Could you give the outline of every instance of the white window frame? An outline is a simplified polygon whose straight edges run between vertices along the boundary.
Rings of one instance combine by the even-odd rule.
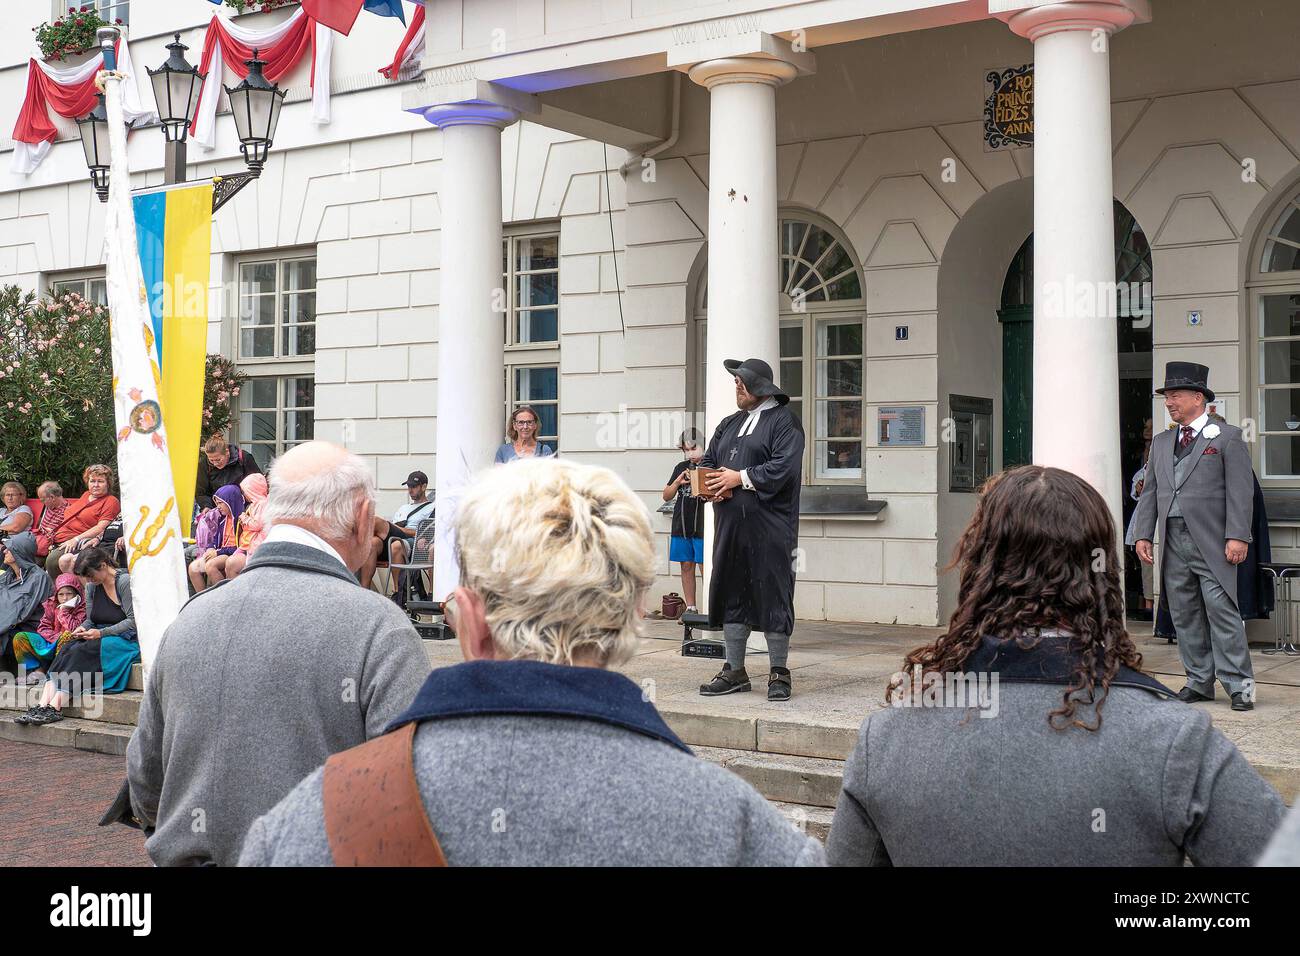
[[[241,255],[235,261],[233,291],[233,352],[240,367],[245,370],[266,365],[286,366],[307,365],[314,368],[315,352],[298,355],[282,354],[283,331],[289,326],[310,324],[318,331],[319,325],[314,311],[312,323],[285,323],[283,317],[283,301],[288,292],[285,288],[286,263],[309,261],[318,262],[315,249],[302,250],[275,250],[258,254]],[[245,266],[272,262],[276,265],[275,320],[272,326],[275,350],[272,356],[247,356],[242,353],[242,336],[241,309],[243,296],[242,289],[242,270]],[[320,280],[317,272],[316,285],[309,289],[292,291],[317,293]],[[285,369],[284,374],[291,374],[295,369]]]
[[[515,408],[525,405],[537,409],[553,405],[556,409],[556,424],[557,432],[553,434],[541,432],[540,412],[539,419],[538,433],[535,437],[538,442],[549,444],[554,452],[559,451],[560,405],[560,397],[562,389],[562,377],[557,356],[555,362],[543,362],[531,361],[514,363],[505,365],[506,381],[505,385],[506,405],[503,424],[508,421]],[[531,400],[520,397],[516,389],[516,371],[535,368],[540,369],[553,368],[556,373],[556,398],[545,400]]]
[[[129,25],[130,21],[129,14],[130,0],[80,0],[76,3],[71,0],[53,0],[51,6],[53,18],[57,19],[68,15],[68,7],[74,7],[78,9],[83,6],[89,5],[105,20],[111,25],[118,17],[123,21],[123,25]]]
[[[81,283],[81,290],[69,289],[64,289],[63,292],[71,291],[75,292],[94,304],[107,306],[105,270],[80,270],[63,273],[51,273],[46,275],[45,288],[54,289],[56,295],[61,294],[57,286]],[[91,284],[96,282],[103,284],[105,291],[104,301],[98,302],[88,294]]]
[[[1300,295],[1300,270],[1264,272],[1265,251],[1270,249],[1285,216],[1300,209],[1300,183],[1293,180],[1261,222],[1250,258],[1250,269],[1246,291],[1250,320],[1244,324],[1250,339],[1244,349],[1248,362],[1250,388],[1242,397],[1253,405],[1250,412],[1258,427],[1258,439],[1251,448],[1256,473],[1262,486],[1278,488],[1300,488],[1300,474],[1268,474],[1265,450],[1269,437],[1296,434],[1285,430],[1266,431],[1265,392],[1290,388],[1300,389],[1300,378],[1291,384],[1276,383],[1266,386],[1264,382],[1264,349],[1266,343],[1300,340],[1300,335],[1264,337],[1264,297],[1274,295]],[[1242,418],[1247,418],[1247,409],[1242,407]],[[1289,440],[1300,443],[1300,436]]]
[[[247,253],[233,257],[229,300],[224,321],[224,354],[235,357],[236,369],[249,375],[250,379],[232,403],[231,441],[243,447],[254,440],[244,434],[243,415],[250,410],[253,380],[276,379],[275,438],[272,460],[290,447],[309,438],[286,440],[286,417],[290,410],[286,407],[285,394],[287,380],[297,378],[310,379],[315,390],[316,352],[304,355],[287,356],[279,354],[284,326],[282,315],[282,297],[284,293],[284,263],[318,259],[316,250],[311,247],[292,247]],[[276,262],[276,298],[274,334],[277,354],[273,356],[246,357],[241,354],[241,333],[240,312],[241,302],[240,277],[244,264]],[[292,409],[292,411],[313,411],[313,436],[315,404]],[[270,448],[269,442],[257,441],[258,445]],[[319,329],[318,320],[313,325]]]
[[[314,397],[316,385],[313,368],[303,372],[253,376],[245,383],[238,398],[251,400],[253,381],[274,381],[276,386],[275,409],[266,406],[248,407],[242,402],[235,402],[232,440],[246,452],[251,453],[254,447],[265,447],[271,452],[269,460],[258,463],[264,471],[268,470],[272,461],[291,447],[310,440],[314,437],[315,411]],[[243,435],[243,415],[254,411],[270,411],[274,414],[275,438],[273,443],[262,439],[255,440],[250,436]],[[309,379],[312,383],[313,405],[288,407],[286,399],[289,381],[295,379]],[[312,411],[312,422],[311,435],[290,439],[286,436],[288,414]]]
[[[503,317],[505,346],[508,351],[550,349],[559,350],[561,303],[559,286],[562,263],[559,253],[560,243],[560,225],[557,221],[507,227],[503,228],[503,257],[505,269],[503,276],[503,286],[505,313]],[[533,342],[518,341],[517,314],[520,310],[518,299],[518,277],[536,274],[552,274],[556,275],[557,301],[554,306],[556,317],[556,339]],[[521,240],[552,237],[556,240],[556,269],[517,270],[517,250]],[[550,308],[542,305],[541,310]]]

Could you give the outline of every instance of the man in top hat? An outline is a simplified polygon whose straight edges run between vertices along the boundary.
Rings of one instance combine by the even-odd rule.
[[[1208,387],[1208,367],[1194,363],[1169,362],[1164,387],[1157,389],[1175,426],[1153,438],[1144,486],[1133,517],[1133,535],[1140,560],[1154,563],[1152,540],[1158,526],[1164,551],[1162,580],[1188,681],[1177,697],[1186,702],[1213,700],[1216,676],[1230,694],[1232,710],[1253,710],[1254,682],[1244,626],[1238,607],[1236,566],[1246,558],[1251,532],[1253,501],[1253,469],[1239,427],[1211,420],[1206,410],[1215,395]]]
[[[723,365],[735,380],[736,403],[740,410],[720,422],[699,465],[720,470],[705,481],[714,502],[715,529],[708,612],[711,627],[723,627],[727,659],[722,671],[699,691],[705,697],[751,690],[745,666],[746,647],[751,628],[765,632],[770,658],[768,700],[789,700],[793,686],[786,660],[793,626],[794,557],[798,536],[798,519],[804,439],[801,419],[788,408],[789,397],[775,386],[770,365],[755,357],[744,361],[726,360]],[[718,497],[730,489],[730,498]]]

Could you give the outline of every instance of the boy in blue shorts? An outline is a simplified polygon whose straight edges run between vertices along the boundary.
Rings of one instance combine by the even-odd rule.
[[[680,437],[678,446],[685,458],[675,466],[669,482],[663,490],[663,501],[676,498],[673,512],[669,560],[680,563],[683,595],[688,613],[697,613],[696,598],[696,568],[702,569],[704,540],[705,502],[690,493],[690,472],[695,469],[704,452],[704,437],[698,429],[692,427],[685,430]]]

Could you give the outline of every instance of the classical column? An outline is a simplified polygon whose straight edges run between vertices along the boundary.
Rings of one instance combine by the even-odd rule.
[[[1034,312],[1033,461],[1071,471],[1088,480],[1105,498],[1122,534],[1116,322],[1114,315],[1115,262],[1109,50],[1111,35],[1140,18],[1149,19],[1145,0],[1094,0],[1046,4],[1003,15],[1012,31],[1034,42]]]
[[[709,436],[721,420],[736,410],[733,379],[722,368],[722,359],[758,357],[768,362],[779,377],[779,309],[778,212],[775,118],[775,89],[796,76],[796,67],[782,60],[756,57],[736,57],[705,61],[689,69],[690,78],[710,91],[707,366],[706,371],[706,423]]]
[[[782,59],[742,56],[705,61],[690,68],[689,77],[710,91],[708,267],[708,321],[706,345],[706,438],[710,438],[720,421],[736,411],[734,379],[723,369],[722,360],[756,357],[768,362],[779,381],[779,302],[778,217],[775,104],[776,88],[795,77],[798,68]],[[707,509],[704,590],[699,605],[706,606],[713,533],[712,509]],[[762,650],[761,635],[756,635],[750,650]]]
[[[437,530],[435,542],[434,600],[443,600],[458,584],[459,570],[454,560],[451,532],[457,501],[473,473],[491,466],[502,436],[505,405],[502,365],[504,328],[502,319],[501,130],[519,119],[515,111],[492,103],[474,102],[434,106],[424,110],[424,117],[442,130],[443,144],[439,194],[441,240],[435,481]]]

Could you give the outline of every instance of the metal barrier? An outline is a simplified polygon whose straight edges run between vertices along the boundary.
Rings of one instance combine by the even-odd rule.
[[[1271,575],[1274,582],[1275,604],[1274,620],[1275,646],[1261,651],[1266,655],[1284,654],[1290,656],[1300,656],[1300,648],[1295,643],[1293,634],[1292,617],[1295,609],[1292,586],[1295,579],[1300,576],[1300,564],[1282,563],[1260,563],[1260,570]]]

